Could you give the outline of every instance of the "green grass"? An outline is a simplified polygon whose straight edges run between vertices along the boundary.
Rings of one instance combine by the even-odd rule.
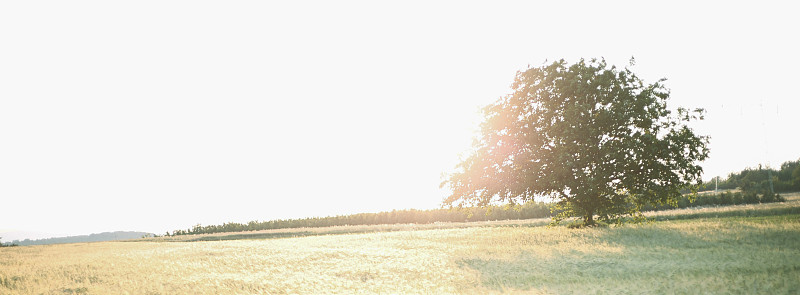
[[[199,237],[221,241],[197,241],[154,239],[137,242],[109,242],[5,248],[0,249],[0,294],[287,294],[414,293],[455,294],[516,293],[594,294],[795,294],[800,292],[800,213],[800,200],[796,197],[785,203],[688,209],[647,213],[660,221],[619,227],[573,229],[541,226],[548,220],[467,224],[403,225],[385,227],[318,229],[299,237],[290,232],[255,233],[251,235],[212,235]]]
[[[499,258],[480,255],[464,260],[467,266],[480,271],[482,285],[493,290],[540,290],[558,293],[694,293],[738,293],[742,294],[763,293],[785,294],[800,291],[797,279],[800,275],[800,257],[796,247],[800,244],[797,219],[766,218],[753,222],[737,218],[705,219],[616,228],[578,230],[559,242],[533,243],[533,246],[507,258]],[[546,248],[550,251],[544,251],[531,248]]]

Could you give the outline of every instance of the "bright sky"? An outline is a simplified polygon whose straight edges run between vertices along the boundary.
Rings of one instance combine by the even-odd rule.
[[[707,120],[696,126],[699,133],[711,135],[711,158],[704,163],[706,179],[763,163],[774,165],[800,158],[797,117],[800,110],[797,5],[780,2],[736,2],[643,4],[639,1],[606,3],[561,1],[557,3],[507,2],[365,1],[3,1],[0,6],[0,235],[5,241],[121,230],[163,232],[194,225],[318,216],[412,208],[437,208],[447,192],[438,187],[443,172],[449,171],[468,148],[480,117],[477,109],[508,93],[515,72],[550,60],[601,57],[622,67],[634,55],[638,64],[632,69],[650,83],[665,76],[672,91],[671,106],[707,107]]]

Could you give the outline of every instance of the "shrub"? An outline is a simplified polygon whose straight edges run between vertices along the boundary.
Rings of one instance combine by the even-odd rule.
[[[741,192],[737,192],[732,194],[732,204],[744,204],[743,194]]]
[[[728,192],[724,192],[720,194],[717,200],[718,204],[727,205],[733,204],[732,198],[732,194],[731,194]]]
[[[743,202],[746,204],[754,204],[761,203],[757,194],[753,192],[747,192],[749,193],[745,193],[743,197]]]
[[[775,202],[776,200],[776,196],[774,193],[770,192],[765,192],[761,197],[761,201],[762,203]]]

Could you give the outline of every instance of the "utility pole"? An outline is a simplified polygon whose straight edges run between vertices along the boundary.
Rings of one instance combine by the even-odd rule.
[[[772,171],[770,167],[769,156],[768,133],[767,135],[766,120],[767,122],[766,116],[764,112],[763,98],[762,97],[760,104],[762,116],[762,125],[764,137],[764,141],[765,157],[770,191],[770,193],[774,194],[774,189],[772,177]],[[778,113],[778,108],[776,108],[776,117]]]

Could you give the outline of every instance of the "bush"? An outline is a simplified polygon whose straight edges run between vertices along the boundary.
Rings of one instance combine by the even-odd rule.
[[[784,197],[779,194],[776,194],[776,202],[784,202],[787,200]]]
[[[753,192],[749,192],[743,195],[743,202],[746,204],[754,204],[761,203],[757,194]]]
[[[728,192],[723,192],[725,193],[719,194],[719,196],[717,199],[718,204],[724,205],[728,205],[733,204],[732,198],[732,194]]]
[[[739,192],[740,193],[733,193],[732,196],[732,204],[744,204],[743,194]]]
[[[764,203],[775,202],[776,200],[777,199],[775,194],[771,192],[765,192],[761,197],[761,202]]]

